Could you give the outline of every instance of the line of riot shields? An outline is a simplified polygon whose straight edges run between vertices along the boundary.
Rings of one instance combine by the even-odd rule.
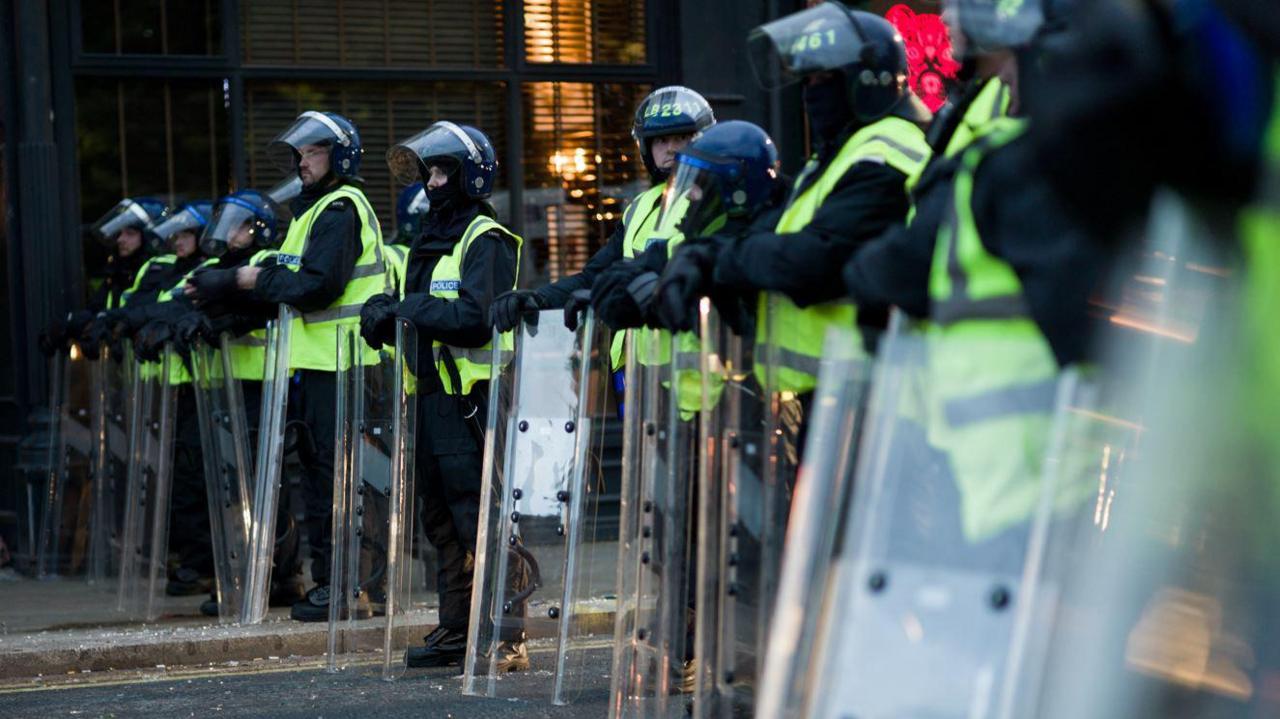
[[[1033,337],[956,337],[895,314],[872,352],[851,328],[832,329],[809,395],[777,390],[782,350],[768,339],[739,337],[704,300],[697,330],[684,334],[641,328],[626,333],[621,486],[611,498],[604,482],[606,421],[614,395],[607,328],[590,317],[570,332],[555,309],[525,319],[510,342],[494,340],[471,614],[462,680],[464,693],[554,704],[607,700],[610,717],[929,717],[1152,716],[1178,704],[1172,715],[1246,716],[1274,694],[1276,572],[1271,572],[1276,490],[1248,468],[1266,459],[1267,442],[1240,428],[1235,367],[1206,365],[1208,349],[1235,342],[1222,318],[1236,300],[1229,272],[1203,247],[1182,205],[1171,200],[1156,205],[1146,247],[1117,295],[1106,361],[989,387],[954,381],[994,357],[1033,369],[1044,344]],[[262,333],[137,361],[127,343],[90,358],[76,347],[52,360],[54,424],[38,538],[39,577],[83,584],[85,596],[137,621],[164,616],[177,386],[191,384],[200,425],[221,622],[256,623],[265,617],[280,512],[291,309]],[[403,674],[405,649],[428,619],[416,566],[414,470],[418,360],[414,327],[400,321],[394,346],[373,351],[350,325],[339,330],[328,667],[337,672],[375,657],[386,679]],[[261,342],[267,359],[259,375],[238,377],[231,357],[244,342]],[[531,673],[501,668],[503,642],[529,640]],[[603,523],[610,498],[618,503],[616,532]]]

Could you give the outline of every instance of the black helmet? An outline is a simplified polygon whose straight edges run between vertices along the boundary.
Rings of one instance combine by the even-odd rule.
[[[687,237],[697,236],[714,228],[726,218],[748,217],[765,205],[774,194],[779,181],[777,148],[768,134],[757,125],[746,121],[730,120],[712,127],[678,154],[673,177],[668,180],[656,229],[658,236],[669,236],[679,230]]]
[[[330,172],[341,178],[357,178],[363,150],[358,130],[352,122],[343,116],[330,112],[306,111],[301,114],[290,127],[279,134],[268,146],[268,156],[281,172],[296,174],[302,146],[320,145],[329,147]]]
[[[464,194],[480,201],[491,196],[498,166],[495,150],[489,138],[479,129],[446,121],[438,121],[423,131],[391,147],[386,154],[387,163],[395,180],[401,184],[408,185],[421,180],[425,186],[429,178],[427,171],[431,160],[445,158],[453,161],[461,170],[460,180]]]
[[[904,100],[913,98],[909,89],[909,71],[905,42],[891,23],[878,15],[849,9],[839,3],[830,1],[757,27],[748,35],[752,66],[760,83],[768,89],[786,86],[818,73],[839,73],[844,79],[851,113],[862,125],[885,117]],[[918,113],[913,119],[927,120],[927,113]]]
[[[653,91],[637,107],[633,123],[632,135],[645,166],[655,183],[665,180],[668,172],[657,167],[653,159],[650,141],[655,137],[674,135],[691,135],[696,136],[716,122],[712,109],[704,97],[695,91],[683,86],[667,86]]]

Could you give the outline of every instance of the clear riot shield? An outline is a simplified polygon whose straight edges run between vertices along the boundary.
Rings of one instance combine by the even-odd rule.
[[[78,345],[73,345],[67,355],[57,354],[51,360],[51,412],[54,419],[49,447],[47,480],[44,490],[36,558],[37,576],[41,578],[60,576],[83,576],[89,571],[91,523],[94,485],[93,479],[92,400],[95,374],[100,371],[100,362],[87,359]]]
[[[687,700],[675,693],[686,687],[685,671],[689,656],[691,546],[689,540],[690,504],[696,485],[696,421],[681,416],[670,336],[655,330],[629,330],[626,345],[627,398],[624,411],[623,475],[621,488],[617,594],[609,717],[655,717],[684,716]]]
[[[804,453],[787,526],[774,609],[767,623],[770,638],[763,648],[763,669],[758,673],[759,690],[755,708],[758,717],[800,718],[806,689],[814,670],[809,662],[830,569],[845,528],[844,521],[852,495],[854,467],[870,370],[869,361],[861,346],[861,340],[851,329],[831,328],[826,338]]]
[[[103,583],[119,575],[121,557],[120,553],[126,482],[129,462],[129,420],[135,365],[130,344],[126,341],[120,350],[114,352],[108,347],[104,347],[94,374],[91,416],[92,420],[93,504],[89,553],[89,577],[92,582]]]
[[[565,705],[589,690],[606,690],[607,630],[595,621],[613,587],[603,546],[597,543],[596,510],[602,489],[601,456],[603,445],[602,422],[609,374],[607,338],[589,313],[576,334],[564,328],[560,310],[543,312],[536,324],[522,324],[516,335],[513,358],[508,363],[496,349],[490,400],[482,496],[490,498],[481,508],[467,655],[464,667],[464,694],[519,697]],[[551,683],[503,678],[501,643],[529,636],[531,669],[551,671]]]
[[[1280,715],[1280,627],[1274,618],[1280,601],[1277,510],[1280,505],[1280,462],[1277,454],[1275,356],[1262,349],[1271,341],[1271,316],[1250,316],[1273,299],[1249,296],[1250,282],[1274,280],[1275,266],[1251,266],[1243,271],[1177,198],[1162,195],[1153,206],[1143,263],[1127,272],[1118,301],[1108,304],[1113,331],[1102,342],[1103,391],[1082,397],[1076,421],[1064,426],[1063,444],[1102,447],[1095,424],[1124,422],[1136,445],[1123,464],[1123,478],[1098,494],[1097,527],[1082,542],[1077,534],[1050,535],[1040,584],[1051,599],[1032,630],[1052,637],[1046,648],[1031,644],[1021,668],[1020,687],[1005,716],[1076,717],[1265,717]]]
[[[284,456],[284,433],[290,376],[289,355],[291,328],[298,315],[295,310],[282,303],[277,319],[268,323],[265,332],[264,366],[258,438],[254,461],[254,478],[243,601],[239,623],[246,624],[261,623],[267,612],[275,537],[275,529]]]
[[[797,465],[799,425],[803,413],[795,396],[777,390],[773,368],[778,366],[777,348],[770,338],[756,345],[755,338],[741,338],[721,322],[708,301],[702,301],[700,334],[701,432],[698,506],[694,714],[699,717],[738,716],[753,714],[759,669],[771,635],[768,624],[778,586],[783,541]],[[678,338],[677,346],[691,337]]]
[[[1025,573],[1035,563],[1050,522],[1073,522],[1096,485],[1055,486],[1042,473],[1056,398],[1070,396],[1074,373],[1060,381],[1047,346],[1024,342],[1029,336],[944,335],[939,328],[911,329],[897,316],[880,350],[880,363],[855,477],[852,517],[826,591],[811,666],[816,675],[809,689],[805,715],[817,717],[992,716],[1005,687],[1005,674],[1019,609],[1028,600]],[[1039,368],[1020,382],[988,386],[958,380],[957,367],[1017,356],[1016,369]]]
[[[250,492],[252,468],[249,432],[240,382],[232,372],[229,334],[222,334],[217,349],[199,341],[190,351],[194,394],[200,429],[215,575],[215,588],[220,623],[233,623],[239,619],[243,601],[250,521]]]
[[[405,670],[405,653],[409,640],[413,521],[416,407],[417,335],[412,324],[402,320],[396,322],[396,345],[372,353],[354,324],[338,326],[337,429],[335,456],[333,532],[328,638],[328,671],[349,667],[358,656],[380,656],[382,678],[397,679]]]
[[[166,345],[160,362],[140,364],[136,369],[137,386],[130,442],[130,461],[127,475],[121,549],[122,556],[117,608],[132,618],[151,621],[159,618],[163,609],[167,571],[170,497],[172,478],[176,397],[177,386],[169,382],[171,369],[181,361],[171,345]]]

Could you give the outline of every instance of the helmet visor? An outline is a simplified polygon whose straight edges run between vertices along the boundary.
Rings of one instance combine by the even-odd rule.
[[[387,155],[387,163],[395,180],[400,184],[407,185],[425,179],[428,160],[435,157],[449,157],[459,161],[467,157],[477,165],[484,164],[484,157],[481,150],[467,133],[453,122],[441,121],[389,149]]]
[[[303,184],[301,178],[295,174],[279,183],[268,191],[267,195],[270,200],[281,206],[285,206],[300,195],[303,188]]]
[[[232,250],[243,250],[258,244],[265,247],[274,245],[275,238],[261,236],[269,232],[265,224],[254,223],[261,211],[250,202],[239,197],[231,196],[222,199],[217,205],[200,241],[201,251],[210,256],[219,257]]]
[[[1031,41],[1045,21],[1043,2],[1039,0],[1027,0],[1017,3],[1003,2],[999,0],[944,0],[944,11],[956,18],[966,41],[964,54],[968,56],[1023,46]]]
[[[291,126],[277,136],[269,145],[267,150],[268,158],[280,172],[292,172],[296,170],[301,148],[310,145],[334,143],[345,146],[350,144],[352,140],[351,136],[329,117],[320,112],[308,111],[301,114]]]
[[[102,244],[109,246],[113,244],[118,233],[127,227],[145,229],[154,221],[162,219],[158,217],[153,218],[140,204],[131,199],[125,198],[94,223],[91,229],[94,234]]]
[[[721,192],[721,176],[728,170],[728,166],[696,156],[682,153],[664,191],[662,205],[654,231],[658,237],[672,237],[681,233],[686,239],[710,234],[724,225],[726,211]]]
[[[198,235],[201,229],[208,222],[208,218],[195,207],[188,205],[176,213],[151,226],[148,231],[154,249],[171,248],[171,239],[181,231],[192,231]]]
[[[779,19],[756,28],[748,35],[748,47],[751,64],[758,81],[766,89],[775,89],[796,83],[807,75],[841,68],[859,61],[865,43],[857,26],[846,10],[831,2],[823,4]]]

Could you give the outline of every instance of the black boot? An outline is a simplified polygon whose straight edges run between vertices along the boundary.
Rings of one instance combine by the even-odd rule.
[[[166,596],[187,596],[207,593],[212,590],[214,581],[212,577],[202,576],[199,571],[188,567],[180,567],[169,578],[165,588]]]
[[[425,646],[409,648],[406,653],[406,664],[411,667],[436,667],[461,665],[465,654],[467,638],[466,633],[439,626],[425,637]]]
[[[291,618],[298,621],[307,622],[327,622],[329,617],[330,590],[327,585],[315,587],[309,591],[303,599],[293,604],[291,610]]]
[[[200,609],[201,614],[206,616],[215,617],[219,617],[219,608],[216,596],[211,593],[210,597],[201,604]]]

